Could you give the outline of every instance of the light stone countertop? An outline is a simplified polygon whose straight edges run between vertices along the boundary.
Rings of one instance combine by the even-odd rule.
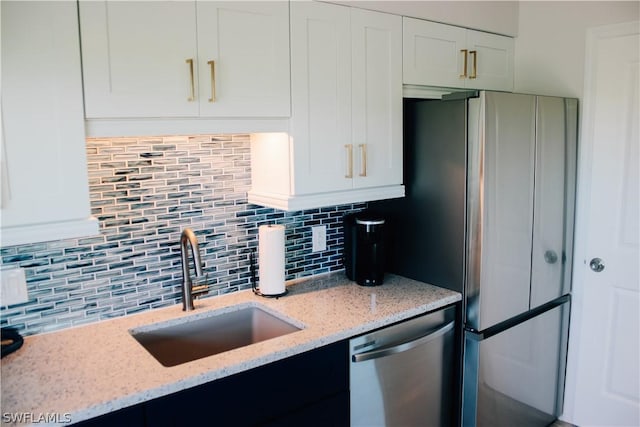
[[[196,311],[183,313],[181,304],[55,332],[26,337],[23,347],[1,360],[1,424],[13,424],[10,418],[16,414],[26,414],[23,419],[26,424],[47,420],[60,425],[77,422],[260,366],[354,336],[455,303],[462,298],[459,293],[394,275],[387,275],[383,285],[375,287],[362,287],[348,280],[342,271],[288,285],[289,294],[278,299],[257,297],[249,290],[195,301]],[[191,316],[206,317],[214,310],[223,311],[240,304],[258,306],[304,328],[300,331],[172,367],[164,367],[130,335],[129,330],[160,322],[171,321]]]

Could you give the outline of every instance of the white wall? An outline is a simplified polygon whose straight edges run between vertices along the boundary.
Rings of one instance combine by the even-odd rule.
[[[591,27],[631,21],[640,19],[640,1],[563,1],[559,2],[543,1],[522,1],[519,7],[519,34],[515,41],[515,92],[543,94],[582,98],[584,77],[586,30]]]

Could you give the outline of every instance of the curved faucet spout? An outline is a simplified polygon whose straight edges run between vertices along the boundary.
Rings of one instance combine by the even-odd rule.
[[[202,276],[202,263],[197,238],[191,229],[188,228],[183,230],[180,240],[181,255],[182,273],[183,278],[182,285],[182,293],[183,311],[190,311],[194,309],[193,301],[194,293],[189,268],[189,260],[187,250],[187,243],[191,248],[191,250],[194,261],[196,276]]]

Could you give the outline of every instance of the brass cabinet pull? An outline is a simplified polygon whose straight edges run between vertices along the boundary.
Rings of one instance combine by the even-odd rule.
[[[188,58],[190,59],[186,59],[186,63],[189,64],[190,80],[190,96],[188,97],[188,101],[190,102],[194,101],[195,97],[195,92],[194,73],[193,62],[193,58]]]
[[[463,55],[464,60],[463,61],[463,74],[462,74],[458,77],[463,78],[467,78],[467,56],[468,50],[466,49],[461,49],[460,51]]]
[[[346,144],[345,146],[347,158],[347,173],[344,178],[353,178],[353,148],[352,144]]]
[[[366,144],[359,144],[360,151],[361,157],[361,170],[359,176],[364,177],[368,176],[367,175],[367,155]]]
[[[211,103],[215,102],[215,60],[211,60],[207,62],[210,67],[211,87],[211,97],[207,100]]]
[[[473,61],[472,74],[468,77],[471,79],[475,79],[477,76],[477,51],[473,50],[469,52],[473,57]]]

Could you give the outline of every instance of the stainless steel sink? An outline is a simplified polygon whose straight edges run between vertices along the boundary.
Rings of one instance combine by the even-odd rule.
[[[301,328],[256,306],[250,305],[242,305],[212,312],[204,317],[196,315],[181,319],[179,324],[171,321],[130,330],[131,335],[152,355],[164,366],[169,367],[256,343],[301,330]]]

